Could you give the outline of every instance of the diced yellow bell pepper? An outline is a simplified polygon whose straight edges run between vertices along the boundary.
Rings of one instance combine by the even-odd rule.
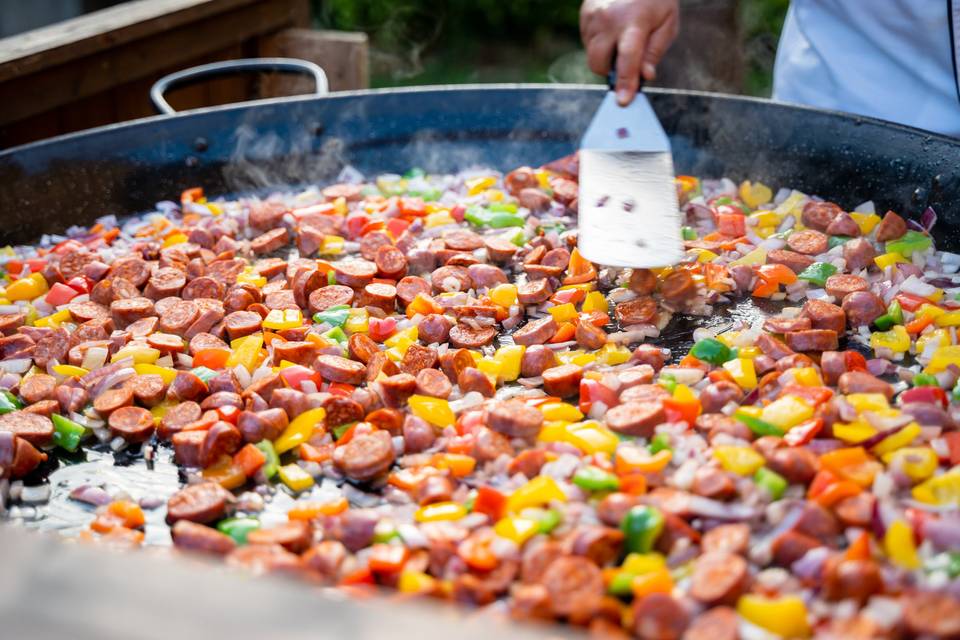
[[[745,390],[751,390],[757,386],[757,378],[753,360],[743,357],[739,357],[728,361],[723,364],[723,368],[731,374],[737,384]]]
[[[53,367],[53,371],[59,375],[67,377],[81,377],[90,372],[86,369],[80,367],[67,364],[60,364]]]
[[[425,573],[418,571],[403,570],[400,574],[397,587],[398,591],[405,594],[430,593],[436,589],[437,585],[436,579]]]
[[[7,286],[5,292],[5,297],[12,301],[32,300],[46,293],[49,289],[48,285],[42,274],[38,273],[33,273],[28,276],[15,281]]]
[[[794,190],[789,196],[774,209],[775,212],[781,215],[794,212],[794,210],[798,208],[801,202],[807,199],[807,196],[801,192]]]
[[[348,212],[348,208],[346,198],[342,196],[335,198],[333,204],[334,208],[334,212],[338,215],[342,216],[346,216]],[[405,184],[406,181],[401,181]]]
[[[413,414],[429,423],[441,428],[454,425],[457,420],[447,400],[416,394],[409,398],[408,403]]]
[[[850,215],[856,223],[860,229],[861,235],[867,236],[881,221],[881,219],[878,215],[874,214],[855,212],[851,212]]]
[[[163,247],[169,247],[178,244],[184,243],[188,241],[188,236],[182,233],[173,233],[165,238],[163,243]]]
[[[934,304],[924,303],[919,308],[916,314],[918,319],[925,319],[930,318],[937,319],[946,313],[944,309]]]
[[[807,610],[804,602],[799,596],[782,596],[778,598],[770,598],[757,594],[746,594],[739,598],[736,608],[739,615],[749,622],[770,632],[785,638],[805,638],[810,636],[811,631],[807,618]]]
[[[438,469],[443,470],[449,470],[454,477],[464,477],[472,473],[476,466],[477,461],[474,457],[466,454],[448,453],[436,453],[431,459],[431,464]]]
[[[601,349],[597,351],[597,356],[600,361],[610,366],[614,366],[629,361],[632,354],[627,347],[607,342]]]
[[[572,290],[578,290],[582,291],[586,294],[595,291],[597,288],[595,282],[589,282],[587,283],[564,285],[558,288],[557,291]]]
[[[746,406],[741,406],[736,409],[735,414],[743,415],[755,418],[760,418],[764,407],[753,405],[748,405]]]
[[[502,369],[502,362],[501,362],[489,357],[483,357],[477,364],[477,369],[486,374],[493,384],[496,385]]]
[[[325,235],[318,251],[319,254],[324,255],[338,255],[344,251],[345,239],[342,237],[334,235]]]
[[[698,263],[709,263],[719,257],[718,254],[708,250],[700,248],[693,248],[686,251],[687,255],[695,256]]]
[[[212,216],[217,216],[222,215],[223,211],[222,207],[216,203],[203,203],[210,212]]]
[[[555,501],[564,502],[568,499],[555,480],[549,476],[537,476],[512,492],[508,498],[506,506],[508,512],[515,513],[527,508],[545,505]]]
[[[457,520],[467,515],[467,510],[462,504],[451,501],[430,504],[420,507],[414,514],[415,521],[420,522],[429,522],[447,520]]]
[[[777,227],[773,226],[762,226],[756,228],[756,232],[758,236],[764,239],[768,238],[776,232]]]
[[[518,303],[517,292],[517,287],[513,284],[505,283],[496,286],[488,292],[488,295],[494,303],[502,307],[507,308]]]
[[[764,408],[761,414],[761,419],[782,429],[786,430],[812,417],[814,410],[807,401],[798,396],[786,395],[776,400]]]
[[[161,376],[165,384],[171,384],[177,375],[177,371],[171,368],[158,366],[154,364],[146,363],[134,364],[134,369],[138,375],[148,375],[152,374]]]
[[[581,366],[585,366],[597,360],[597,355],[594,353],[586,353],[581,351],[570,358],[569,362],[576,365]]]
[[[501,537],[512,541],[520,547],[531,538],[538,533],[540,524],[537,520],[515,516],[510,516],[500,519],[494,526],[495,533]]]
[[[811,367],[802,367],[793,369],[795,382],[803,386],[809,386],[814,387],[819,386],[823,386],[823,381],[815,368]]]
[[[566,421],[545,421],[537,437],[538,441],[545,442],[566,442],[569,435],[567,428],[572,424]]]
[[[299,492],[308,489],[314,485],[314,478],[300,467],[295,464],[287,464],[279,468],[279,476],[282,482],[293,491]]]
[[[155,423],[159,424],[168,410],[180,403],[173,401],[164,400],[161,403],[150,408],[150,412],[154,418]]]
[[[35,320],[33,324],[38,327],[48,327],[57,328],[64,322],[70,322],[72,317],[68,309],[63,309],[52,314]]]
[[[890,266],[903,263],[908,263],[909,261],[899,253],[895,252],[891,252],[877,256],[874,259],[875,264],[882,270]]]
[[[935,344],[939,347],[944,346],[949,346],[951,343],[951,337],[948,329],[937,329],[921,335],[917,338],[915,345],[915,350],[917,354],[924,354],[929,344]]]
[[[584,415],[576,406],[565,402],[549,402],[539,406],[540,411],[542,412],[545,420],[550,421],[558,421],[577,422],[583,419]]]
[[[549,171],[541,169],[537,169],[534,174],[538,181],[538,185],[541,189],[545,189],[550,188],[549,178],[551,174]]]
[[[258,332],[238,339],[231,342],[232,351],[226,362],[226,368],[232,368],[238,365],[242,365],[247,371],[252,373],[259,363],[261,359],[261,355],[260,351],[263,345],[263,334]]]
[[[505,195],[503,191],[499,189],[487,189],[483,194],[486,199],[490,202],[499,202],[503,200]]]
[[[778,226],[781,221],[781,217],[773,211],[764,210],[766,211],[757,211],[749,215],[749,218],[757,221],[756,227],[761,227]]]
[[[587,454],[601,453],[612,454],[615,450],[620,441],[617,435],[598,422],[593,420],[575,423],[559,420],[546,422],[538,436],[538,440],[545,442],[566,442],[576,447]]]
[[[549,312],[557,323],[574,321],[578,316],[575,306],[571,303],[565,303],[548,308]]]
[[[303,322],[302,312],[298,309],[272,309],[262,322],[263,328],[277,331],[295,328],[302,326]]]
[[[493,355],[493,360],[500,364],[498,376],[507,382],[515,381],[520,376],[522,359],[526,348],[524,345],[508,345],[499,348]]]
[[[923,503],[944,506],[960,506],[960,467],[955,467],[954,469],[946,473],[933,477],[914,487],[912,491],[913,498]]]
[[[430,228],[454,223],[455,221],[450,214],[449,211],[443,210],[427,215],[424,220],[424,225],[426,228]]]
[[[747,358],[752,360],[756,358],[763,353],[761,351],[757,346],[747,346],[745,347],[740,347],[738,350],[738,356],[743,358]]]
[[[285,429],[274,443],[274,449],[279,454],[289,451],[307,441],[311,436],[316,426],[320,424],[325,418],[325,410],[321,408],[315,408],[306,411],[297,416]]]
[[[258,287],[258,288],[263,286],[267,283],[267,279],[257,273],[250,267],[247,267],[237,278],[237,282],[243,284],[249,284]]]
[[[714,447],[713,454],[725,470],[745,476],[752,475],[765,464],[764,457],[750,447],[728,446]]]
[[[938,302],[942,299],[946,292],[941,288],[937,288],[934,292],[925,298],[934,302]]]
[[[857,444],[866,440],[876,434],[876,429],[867,423],[859,420],[848,424],[835,423],[833,427],[833,433],[836,438],[850,444]]]
[[[116,362],[128,357],[132,357],[135,364],[151,364],[156,362],[161,355],[159,350],[145,346],[127,346],[116,352],[111,358],[111,362]]]
[[[624,560],[621,566],[621,570],[634,575],[641,575],[647,573],[666,567],[666,559],[662,554],[655,552],[647,553],[629,553]]]
[[[616,474],[625,475],[635,473],[659,473],[672,461],[673,453],[671,449],[662,449],[651,455],[645,447],[625,445],[617,448],[614,462]]]
[[[891,523],[884,536],[883,544],[885,553],[893,563],[903,568],[910,570],[918,569],[921,565],[917,551],[913,533],[911,526],[902,520],[898,519]]]
[[[884,348],[899,353],[908,351],[910,347],[910,337],[903,325],[896,325],[889,331],[872,333],[870,339],[870,345],[874,350]]]
[[[960,365],[960,345],[941,346],[934,354],[929,363],[924,370],[926,373],[933,374],[938,373],[944,370],[952,364]]]
[[[592,291],[587,294],[582,304],[582,311],[586,313],[595,311],[608,312],[609,310],[609,304],[605,296],[600,291]]]
[[[904,447],[886,454],[882,456],[882,460],[889,466],[896,467],[916,483],[931,477],[937,470],[939,462],[936,452],[928,447]]]
[[[366,333],[369,328],[369,313],[364,308],[351,308],[348,313],[348,317],[343,327],[344,331],[349,334],[358,333]]]
[[[956,326],[960,325],[960,311],[953,311],[944,313],[936,317],[934,323],[939,327],[943,327]]]
[[[496,184],[496,177],[492,176],[486,176],[466,180],[465,185],[468,191],[468,195],[472,196],[477,195],[490,188],[494,187]]]
[[[755,265],[760,265],[766,263],[767,253],[766,249],[761,247],[757,247],[738,259],[731,261],[728,266],[746,265],[750,266]]]
[[[741,199],[750,209],[755,209],[761,205],[771,202],[773,198],[772,190],[761,182],[753,183],[749,181],[745,181],[740,185],[739,194]]]
[[[922,432],[920,425],[915,422],[911,422],[900,430],[886,437],[876,445],[872,449],[875,454],[879,456],[895,451],[906,446],[915,440]]]
[[[417,341],[418,337],[418,327],[415,325],[412,326],[404,330],[397,332],[385,340],[384,343],[388,348],[398,347],[404,343],[409,344]]]
[[[732,330],[721,333],[716,336],[716,339],[725,345],[730,348],[736,348],[736,339],[740,336],[741,332],[739,331]]]
[[[858,413],[869,411],[877,412],[889,409],[889,404],[887,399],[883,394],[877,393],[851,393],[846,396],[846,401],[852,405],[856,409]]]

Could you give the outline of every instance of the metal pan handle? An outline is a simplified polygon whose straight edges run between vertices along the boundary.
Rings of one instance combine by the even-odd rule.
[[[299,73],[312,76],[316,84],[315,95],[325,95],[328,91],[328,82],[324,70],[314,63],[300,59],[299,58],[260,58],[219,61],[182,70],[162,77],[153,84],[150,90],[150,98],[156,110],[165,115],[175,114],[176,110],[165,99],[164,94],[176,85],[193,82],[202,78],[216,77],[241,72],[286,72]]]

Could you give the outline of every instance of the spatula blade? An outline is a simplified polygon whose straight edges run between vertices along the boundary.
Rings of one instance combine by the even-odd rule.
[[[590,261],[614,267],[658,267],[677,263],[684,255],[681,234],[681,221],[674,180],[675,175],[668,139],[646,98],[641,92],[628,107],[617,106],[613,92],[608,92],[581,141],[580,162],[579,227],[578,245],[580,253]]]

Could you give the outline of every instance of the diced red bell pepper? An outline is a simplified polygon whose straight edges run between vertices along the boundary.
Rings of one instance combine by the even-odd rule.
[[[223,348],[210,348],[200,350],[193,355],[193,367],[206,367],[210,369],[216,370],[224,367],[231,354],[230,350]]]
[[[320,374],[312,369],[301,365],[293,365],[280,370],[280,376],[289,387],[297,390],[301,390],[301,383],[306,380],[310,380],[316,384],[318,388],[322,381]]]
[[[81,294],[89,293],[91,289],[92,281],[83,276],[77,276],[70,279],[66,284],[73,289],[77,291]]]
[[[952,431],[945,434],[943,437],[946,441],[948,449],[950,465],[953,466],[960,465],[960,431]]]
[[[490,518],[492,523],[503,517],[507,501],[507,497],[503,494],[495,489],[487,486],[482,486],[477,489],[477,493],[474,501],[473,512],[487,514]]]
[[[597,381],[585,378],[581,380],[579,391],[579,408],[582,413],[588,414],[594,402],[602,402],[607,408],[611,408],[619,404],[618,396],[613,390]]]
[[[222,407],[218,407],[216,410],[220,420],[236,425],[241,409],[232,405],[227,405]]]
[[[782,390],[781,395],[794,395],[802,397],[814,406],[818,406],[830,400],[833,395],[833,390],[828,387],[817,386],[815,387],[792,384],[788,384]]]
[[[252,443],[248,443],[235,454],[233,458],[234,464],[242,469],[247,478],[252,476],[266,463],[266,455]]]
[[[819,418],[815,418],[810,420],[803,422],[793,427],[783,436],[783,440],[790,446],[800,446],[808,443],[823,429],[823,421]]]
[[[928,304],[930,301],[922,297],[907,293],[898,293],[895,297],[900,303],[902,309],[908,311],[914,312],[924,304]]]
[[[399,201],[401,215],[406,216],[412,216],[421,217],[426,215],[426,207],[422,198],[418,197],[401,197]]]
[[[350,397],[355,390],[355,386],[345,383],[335,382],[331,382],[327,390],[330,393],[335,396],[342,397]]]
[[[745,226],[745,216],[741,213],[718,213],[716,217],[718,231],[727,236],[738,237],[744,235],[746,231]]]
[[[923,403],[938,403],[946,409],[948,402],[947,396],[945,390],[939,387],[929,386],[913,387],[903,392],[899,397],[899,404],[903,404],[920,402]]]
[[[456,429],[458,433],[462,435],[475,433],[483,424],[483,411],[475,410],[463,412],[456,421]]]
[[[699,401],[685,402],[679,401],[671,397],[664,399],[664,408],[668,421],[673,422],[683,421],[692,427],[702,410],[702,408]]]
[[[381,543],[373,545],[368,560],[368,565],[371,571],[377,573],[396,573],[401,571],[409,556],[409,550],[406,546]]]
[[[48,261],[44,258],[31,258],[26,260],[26,264],[33,273],[42,271],[45,267]]]
[[[853,350],[846,350],[844,353],[844,360],[847,371],[866,371],[866,360],[864,356],[858,352]]]
[[[367,222],[363,227],[360,232],[361,238],[371,232],[385,229],[385,222],[382,220],[373,220]]]
[[[450,214],[452,218],[458,222],[463,222],[466,210],[465,206],[461,204],[457,204],[450,210]]]
[[[364,566],[345,575],[341,579],[340,584],[349,586],[352,585],[375,585],[374,575],[368,566]]]
[[[582,289],[566,289],[564,290],[558,291],[549,299],[557,305],[561,304],[570,303],[576,304],[585,298],[586,294]]]
[[[361,231],[370,220],[369,216],[362,214],[354,214],[347,217],[346,222],[348,237],[355,239],[361,237]]]
[[[380,318],[370,317],[368,321],[368,334],[370,338],[377,342],[382,342],[395,333],[396,329],[396,319],[393,317]]]
[[[399,238],[406,229],[410,226],[410,221],[397,217],[396,218],[392,218],[386,222],[386,231],[395,239]]]
[[[49,305],[57,306],[65,304],[81,293],[62,283],[55,283],[50,289],[44,299]]]
[[[446,449],[448,453],[462,454],[467,455],[472,455],[474,451],[476,437],[471,433],[469,433],[464,435],[452,437],[447,440]]]

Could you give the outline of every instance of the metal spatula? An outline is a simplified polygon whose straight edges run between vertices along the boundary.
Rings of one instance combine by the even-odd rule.
[[[608,82],[610,87],[581,141],[579,179],[579,252],[589,260],[602,265],[620,267],[659,267],[677,263],[684,255],[681,234],[681,222],[674,180],[675,176],[669,140],[645,95],[639,91],[633,102],[625,108],[616,103],[612,72]]]

